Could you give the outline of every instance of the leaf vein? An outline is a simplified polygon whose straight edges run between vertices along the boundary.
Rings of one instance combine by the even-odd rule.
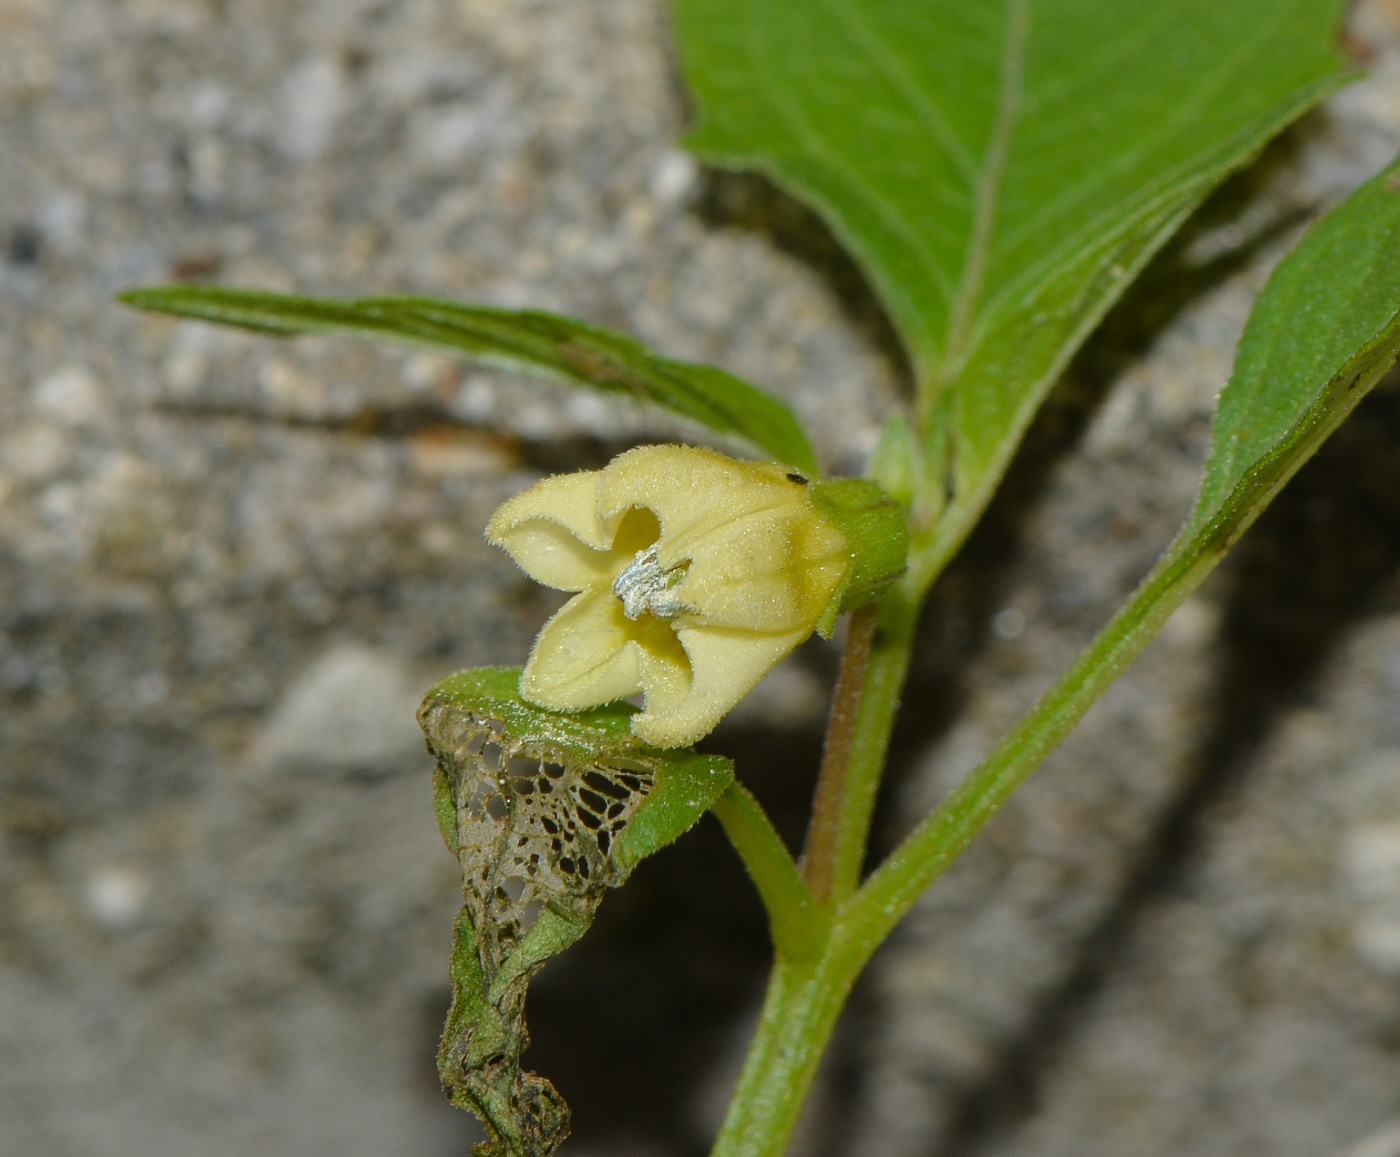
[[[899,211],[882,197],[863,179],[857,179],[854,169],[841,163],[820,135],[768,75],[761,52],[749,38],[746,45],[757,76],[770,105],[796,136],[800,145],[844,186],[864,202],[868,210],[907,245],[928,278],[946,304],[952,300],[953,288],[945,272],[928,251],[925,241]]]
[[[956,299],[951,312],[945,349],[945,362],[958,357],[966,340],[974,306],[985,279],[997,208],[1018,116],[1026,45],[1029,35],[1030,16],[1027,0],[1006,0],[1006,23],[996,119],[978,182],[973,222]]]
[[[1246,39],[1215,72],[1214,76],[1193,81],[1189,98],[1173,107],[1173,115],[1163,120],[1156,132],[1137,141],[1134,146],[1113,156],[1112,163],[1102,175],[1131,168],[1142,158],[1160,149],[1162,140],[1177,132],[1181,126],[1199,123],[1199,112],[1208,102],[1217,100],[1219,92],[1238,76],[1236,67],[1241,58],[1250,55],[1273,30],[1265,27],[1260,34]],[[1092,195],[1100,180],[1076,187],[1068,187],[1064,196],[1041,205],[1037,211],[1029,215],[1021,226],[1001,239],[1003,249],[1010,249],[1022,239],[1044,231],[1044,222]],[[1180,169],[1186,165],[1194,168],[1197,158],[1189,158],[1184,164],[1174,167],[1141,187],[1140,196],[1145,200],[1152,199],[1157,189],[1172,183]],[[1093,227],[1092,221],[1069,240],[1077,240]]]
[[[952,129],[941,108],[917,82],[849,0],[820,0],[821,4],[842,24],[854,45],[899,94],[947,155],[970,186],[974,185],[978,175],[975,161]]]

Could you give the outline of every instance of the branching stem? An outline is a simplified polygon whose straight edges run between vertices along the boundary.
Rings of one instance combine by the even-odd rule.
[[[1230,539],[1201,542],[1183,536],[1075,663],[1026,715],[994,752],[903,843],[860,888],[835,901],[832,920],[801,960],[777,959],[760,1021],[736,1093],[711,1157],[781,1157],[847,994],[870,956],[932,880],[944,870],[1160,628],[1172,611],[1195,589],[1223,555]],[[896,585],[883,603],[850,744],[838,842],[859,832],[859,852],[863,854],[869,814],[912,644],[918,601],[912,591]],[[856,783],[870,797],[856,802]]]

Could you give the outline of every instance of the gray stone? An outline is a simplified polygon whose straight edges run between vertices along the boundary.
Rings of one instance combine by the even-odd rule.
[[[423,738],[413,719],[422,695],[422,679],[416,680],[394,655],[353,644],[339,644],[314,661],[285,692],[252,746],[257,761],[272,766],[283,764],[372,769],[382,764],[391,767],[422,746]]]
[[[675,145],[681,117],[662,7],[652,3],[272,3],[268,0],[67,0],[0,5],[0,689],[0,1150],[30,1154],[462,1153],[474,1126],[442,1101],[431,1062],[447,996],[446,954],[457,885],[430,815],[426,761],[411,713],[425,687],[460,665],[520,662],[553,603],[480,538],[491,509],[545,472],[599,463],[632,440],[696,435],[646,410],[424,355],[327,340],[284,343],[137,315],[110,300],[121,287],[181,278],[336,293],[411,291],[560,310],[632,331],[671,355],[717,361],[782,391],[813,425],[832,465],[857,466],[893,396],[894,377],[813,271],[752,230],[707,226],[695,215],[699,170]],[[798,669],[765,688],[768,706],[793,727],[812,717],[813,675]],[[645,1140],[626,1119],[590,1129],[582,1118],[578,1142],[618,1153]]]
[[[407,291],[558,310],[633,332],[669,355],[719,363],[790,399],[833,471],[857,470],[902,385],[886,332],[820,229],[763,184],[702,172],[675,145],[684,121],[664,7],[653,0],[316,0],[0,0],[0,1086],[0,1150],[39,1157],[273,1153],[460,1154],[476,1133],[440,1096],[432,1066],[458,882],[430,816],[426,762],[407,718],[419,693],[456,666],[519,662],[555,602],[480,538],[495,505],[548,471],[596,465],[635,440],[698,436],[652,411],[426,355],[321,339],[287,343],[133,314],[110,300],[121,287],[181,278],[340,294]],[[1159,641],[918,909],[859,990],[800,1145],[809,1154],[1016,1152],[1382,1153],[1397,1114],[1395,689],[1400,681],[1387,511],[1393,394],[1342,431],[1338,453],[1247,541],[1239,563],[1179,611]],[[1212,403],[1253,295],[1300,225],[1390,158],[1400,141],[1400,21],[1390,0],[1371,0],[1352,17],[1352,33],[1377,47],[1370,78],[1338,95],[1198,221],[1075,364],[994,512],[937,595],[908,703],[916,707],[882,833],[887,843],[947,790],[1072,657],[1147,567],[1190,503]],[[575,1105],[578,1153],[689,1154],[715,1116],[762,978],[762,919],[718,833],[704,824],[605,903],[592,933],[535,982],[532,1054]],[[778,671],[715,735],[794,840],[809,791],[832,649],[814,642]],[[1306,530],[1342,561],[1301,592],[1275,589],[1303,573],[1281,544]],[[1269,631],[1290,642],[1300,682],[1269,678]]]

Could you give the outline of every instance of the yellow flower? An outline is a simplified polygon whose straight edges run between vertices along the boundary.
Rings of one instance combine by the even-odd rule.
[[[662,748],[690,744],[707,733],[776,662],[815,630],[852,565],[845,535],[812,504],[808,478],[779,464],[736,461],[703,448],[649,445],[624,453],[601,470],[550,477],[504,503],[488,523],[487,538],[507,551],[526,573],[547,586],[576,593],[540,632],[521,679],[521,695],[554,710],[579,710],[638,693],[644,695],[645,709],[632,718],[633,733]]]

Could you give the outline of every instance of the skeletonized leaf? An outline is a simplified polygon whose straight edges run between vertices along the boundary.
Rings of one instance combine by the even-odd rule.
[[[483,668],[458,672],[430,690],[418,715],[438,767],[434,779],[436,812],[445,841],[461,866],[464,903],[455,926],[451,971],[455,993],[439,1051],[439,1074],[453,1102],[477,1114],[489,1132],[479,1157],[548,1157],[569,1132],[569,1110],[550,1082],[520,1067],[520,1057],[528,1043],[524,1005],[529,978],[548,959],[584,935],[607,888],[620,886],[640,860],[674,840],[697,821],[733,780],[733,765],[725,758],[649,747],[628,730],[633,707],[618,703],[575,714],[550,713],[519,698],[519,668]]]
[[[1340,14],[1335,0],[828,0],[676,0],[676,23],[684,66],[700,112],[690,146],[715,163],[759,169],[805,198],[823,214],[865,269],[898,327],[925,388],[952,391],[953,512],[964,522],[984,506],[1035,410],[1071,354],[1138,270],[1212,187],[1343,78],[1331,43]]]
[[[724,434],[741,436],[779,461],[816,472],[814,451],[790,407],[783,400],[719,368],[663,358],[628,336],[546,312],[477,306],[424,297],[392,296],[357,299],[320,299],[252,290],[204,286],[171,286],[132,290],[120,295],[120,300],[135,307],[280,335],[339,332],[370,340],[401,342],[467,357],[488,364],[648,401]]]

